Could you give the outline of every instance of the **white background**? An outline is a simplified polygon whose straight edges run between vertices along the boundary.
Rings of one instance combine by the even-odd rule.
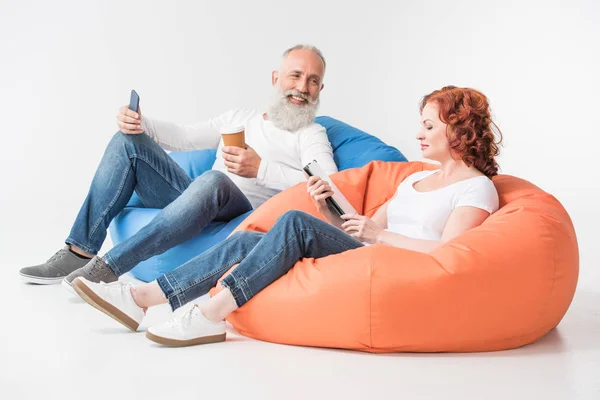
[[[14,1],[0,1],[0,125],[2,145],[0,160],[0,257],[5,272],[16,275],[18,268],[45,260],[64,243],[105,146],[116,130],[115,115],[118,107],[127,103],[132,87],[139,92],[144,115],[189,124],[234,107],[263,107],[271,95],[271,71],[278,66],[280,53],[295,43],[312,43],[322,50],[328,62],[320,114],[344,120],[399,148],[411,160],[421,159],[415,136],[419,126],[418,103],[423,95],[448,84],[478,88],[490,98],[495,119],[505,136],[500,161],[502,172],[527,179],[559,198],[573,219],[580,243],[581,265],[579,289],[600,300],[597,241],[600,197],[597,158],[600,141],[598,117],[600,86],[600,2],[592,0],[564,1],[324,1]],[[597,317],[600,302],[593,301],[590,311]]]
[[[554,195],[564,204],[574,221],[581,245],[582,278],[588,276],[598,217],[600,178],[595,162],[600,142],[598,116],[600,85],[600,4],[590,1],[491,2],[467,1],[372,2],[367,3],[307,1],[295,4],[279,1],[166,2],[80,1],[3,1],[0,16],[0,107],[3,150],[1,155],[0,240],[3,260],[35,260],[15,253],[25,249],[43,259],[53,253],[66,237],[107,142],[116,129],[115,116],[118,107],[128,102],[131,87],[141,94],[142,112],[153,117],[189,124],[236,106],[263,107],[271,95],[270,72],[278,66],[280,53],[293,44],[305,42],[320,46],[328,62],[320,114],[342,119],[398,147],[411,160],[421,159],[415,136],[419,124],[418,103],[423,95],[446,84],[477,88],[489,96],[496,120],[504,134],[504,146],[499,161],[503,172],[528,179]]]

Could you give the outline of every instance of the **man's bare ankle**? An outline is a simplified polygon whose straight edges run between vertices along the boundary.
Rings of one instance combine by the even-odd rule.
[[[95,256],[82,250],[75,246],[71,245],[69,245],[70,250],[78,254],[88,258],[92,258]]]

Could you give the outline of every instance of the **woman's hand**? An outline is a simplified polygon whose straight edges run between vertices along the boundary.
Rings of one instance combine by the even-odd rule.
[[[317,209],[320,213],[324,214],[328,212],[329,210],[325,199],[333,195],[333,191],[328,183],[317,176],[310,176],[307,182],[307,190]]]
[[[343,230],[351,236],[362,242],[375,243],[378,241],[379,236],[384,230],[371,219],[367,217],[356,214],[346,214],[340,217],[346,221],[341,226]]]

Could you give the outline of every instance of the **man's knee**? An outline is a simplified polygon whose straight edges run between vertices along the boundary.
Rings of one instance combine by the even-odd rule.
[[[212,170],[208,170],[193,180],[186,191],[197,193],[208,192],[216,194],[219,199],[223,195],[227,196],[234,184],[225,174],[219,171]]]
[[[217,170],[208,170],[193,181],[195,182],[197,181],[203,185],[210,185],[212,188],[217,189],[228,188],[234,185],[230,178],[222,172]]]
[[[137,148],[140,146],[148,146],[147,140],[153,140],[144,134],[125,134],[118,130],[113,136],[107,148],[113,151],[122,151],[124,150],[129,153],[135,153]]]

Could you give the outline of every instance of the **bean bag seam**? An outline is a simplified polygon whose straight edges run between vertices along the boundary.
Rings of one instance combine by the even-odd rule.
[[[542,320],[542,317],[547,313],[547,309],[548,303],[553,294],[555,286],[556,280],[556,246],[551,246],[552,250],[553,269],[552,284],[546,300],[543,304],[543,306],[539,316],[539,320]],[[550,229],[548,225],[544,219],[539,214],[535,214],[539,220],[546,231],[553,240],[551,241],[556,242],[556,238]]]
[[[373,247],[371,250],[371,262],[369,268],[370,268],[369,281],[369,348],[373,349],[373,337],[372,333],[373,323],[372,319],[373,317],[372,309],[373,297],[372,293],[373,279],[372,280],[374,266],[375,252]]]
[[[433,254],[427,254],[434,263],[439,266],[441,270],[443,270],[446,274],[450,275],[454,275],[454,273],[450,271],[445,267],[443,265]]]

